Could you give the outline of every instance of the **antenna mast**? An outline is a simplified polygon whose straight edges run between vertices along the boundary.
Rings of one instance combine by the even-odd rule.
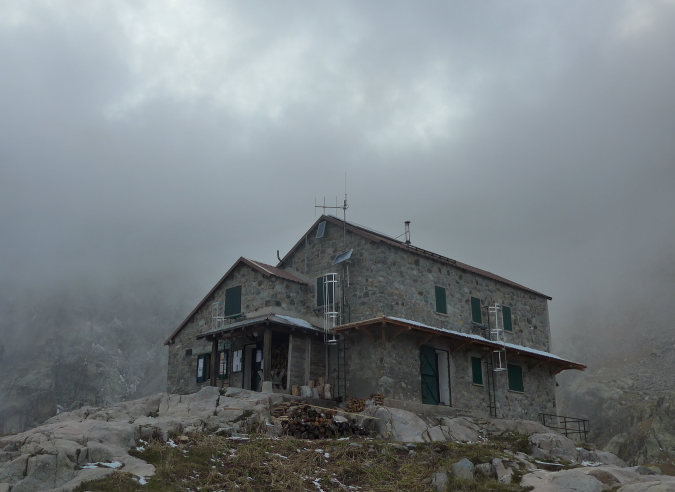
[[[338,206],[337,195],[336,198],[336,206],[327,206],[326,203],[325,196],[323,201],[323,205],[317,205],[315,196],[315,212],[316,214],[316,209],[321,208],[324,215],[327,209],[333,209],[337,210],[342,209],[343,213],[343,248],[346,249],[346,211],[349,207],[347,199],[347,184],[346,171],[345,173],[345,190],[344,201],[342,206]]]

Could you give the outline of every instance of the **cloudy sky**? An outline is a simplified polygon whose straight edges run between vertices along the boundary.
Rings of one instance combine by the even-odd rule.
[[[0,275],[5,285],[69,286],[83,279],[108,284],[141,280],[181,286],[175,292],[195,303],[240,255],[274,264],[277,250],[287,251],[315,219],[314,200],[343,198],[346,174],[349,203],[348,219],[395,236],[403,232],[403,220],[412,220],[412,243],[496,273],[553,296],[550,311],[554,329],[572,324],[572,315],[602,304],[604,310],[639,295],[648,296],[655,282],[673,283],[675,236],[675,0],[623,1],[342,2],[102,1],[0,1]]]

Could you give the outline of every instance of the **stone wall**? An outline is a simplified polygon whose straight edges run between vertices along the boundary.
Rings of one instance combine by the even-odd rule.
[[[487,309],[490,303],[497,302],[510,307],[513,321],[513,332],[505,334],[507,342],[548,351],[550,339],[547,298],[529,292],[382,242],[376,243],[348,230],[344,247],[342,227],[327,222],[323,238],[316,238],[316,229],[307,235],[307,245],[303,243],[291,257],[292,268],[314,279],[326,273],[337,273],[344,279],[347,265],[333,265],[336,256],[345,250],[354,249],[348,265],[350,282],[346,294],[348,309],[344,309],[345,322],[369,319],[381,314],[409,319],[434,326],[468,333],[481,334],[481,330],[472,325],[470,300],[471,296],[481,298],[483,322],[487,323]],[[446,288],[447,314],[436,313],[435,286]],[[310,303],[316,304],[316,282],[310,282]]]
[[[353,397],[366,398],[375,393],[383,393],[387,398],[422,403],[420,363],[419,333],[411,332],[399,336],[383,348],[379,337],[373,340],[363,333],[356,333],[350,336],[354,341],[354,345],[348,345],[347,358],[348,369],[347,376],[348,395]],[[533,363],[514,356],[508,359],[508,363],[520,365],[523,370],[524,392],[509,391],[506,371],[495,373],[495,397],[498,416],[502,418],[538,420],[538,413],[555,413],[555,379],[550,373],[551,367],[544,364],[538,365],[529,372],[527,363]],[[488,413],[488,386],[487,369],[483,363],[483,385],[473,385],[471,357],[480,357],[482,353],[475,350],[459,350],[451,354],[453,346],[448,339],[435,339],[424,344],[439,350],[447,351],[450,358],[449,370],[451,406],[458,408]]]
[[[174,338],[174,343],[169,345],[168,380],[167,384],[169,392],[183,394],[195,392],[208,383],[196,383],[197,360],[200,354],[211,352],[211,343],[204,340],[197,340],[196,336],[211,329],[212,303],[217,301],[224,302],[226,289],[242,285],[241,304],[242,313],[249,318],[273,312],[304,318],[311,318],[313,314],[308,285],[277,278],[274,280],[269,277],[265,277],[258,271],[244,264],[240,264],[209,298]],[[188,349],[192,349],[192,355],[185,355]]]

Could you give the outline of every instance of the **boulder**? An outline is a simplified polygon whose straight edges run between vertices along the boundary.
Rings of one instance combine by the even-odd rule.
[[[378,419],[377,426],[378,432],[385,438],[390,438],[402,442],[425,442],[423,437],[428,429],[428,425],[420,417],[415,414],[402,409],[383,407],[369,407],[364,411],[364,415],[376,417]]]
[[[432,477],[432,485],[437,492],[445,492],[449,484],[449,479],[447,471],[440,471],[435,473]]]
[[[492,477],[493,475],[493,471],[492,464],[490,463],[482,463],[480,464],[475,466],[475,473],[478,474],[488,477]]]
[[[522,420],[492,419],[490,422],[489,432],[500,435],[509,433],[530,435],[535,434],[551,433],[551,430],[536,421]]]
[[[531,446],[531,450],[530,454],[536,458],[545,460],[559,458],[576,462],[578,456],[578,452],[573,441],[559,434],[549,432],[547,433],[538,433],[530,435],[529,440]]]
[[[612,453],[605,451],[595,450],[590,452],[590,460],[593,461],[602,463],[606,465],[612,465],[616,466],[620,468],[626,468],[628,465],[621,459],[617,456]]]
[[[425,441],[436,442],[446,442],[446,435],[443,430],[441,426],[435,426],[430,428],[423,434],[423,438]]]
[[[494,458],[492,462],[492,466],[493,474],[497,479],[501,483],[506,484],[510,484],[512,480],[513,470],[509,467],[505,467],[502,460],[498,458]]]
[[[458,462],[454,463],[451,467],[452,472],[455,477],[466,480],[474,480],[474,464],[466,458],[464,458]]]
[[[479,440],[478,427],[474,425],[468,420],[464,418],[442,418],[443,425],[442,429],[446,435],[446,439],[452,441],[471,442],[475,442]]]

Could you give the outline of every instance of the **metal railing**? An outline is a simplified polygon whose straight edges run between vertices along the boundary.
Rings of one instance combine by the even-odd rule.
[[[539,419],[542,424],[543,425],[560,433],[567,437],[572,437],[579,436],[579,440],[583,437],[584,442],[586,442],[590,431],[590,421],[586,419],[575,418],[571,417],[549,414],[539,413]]]

